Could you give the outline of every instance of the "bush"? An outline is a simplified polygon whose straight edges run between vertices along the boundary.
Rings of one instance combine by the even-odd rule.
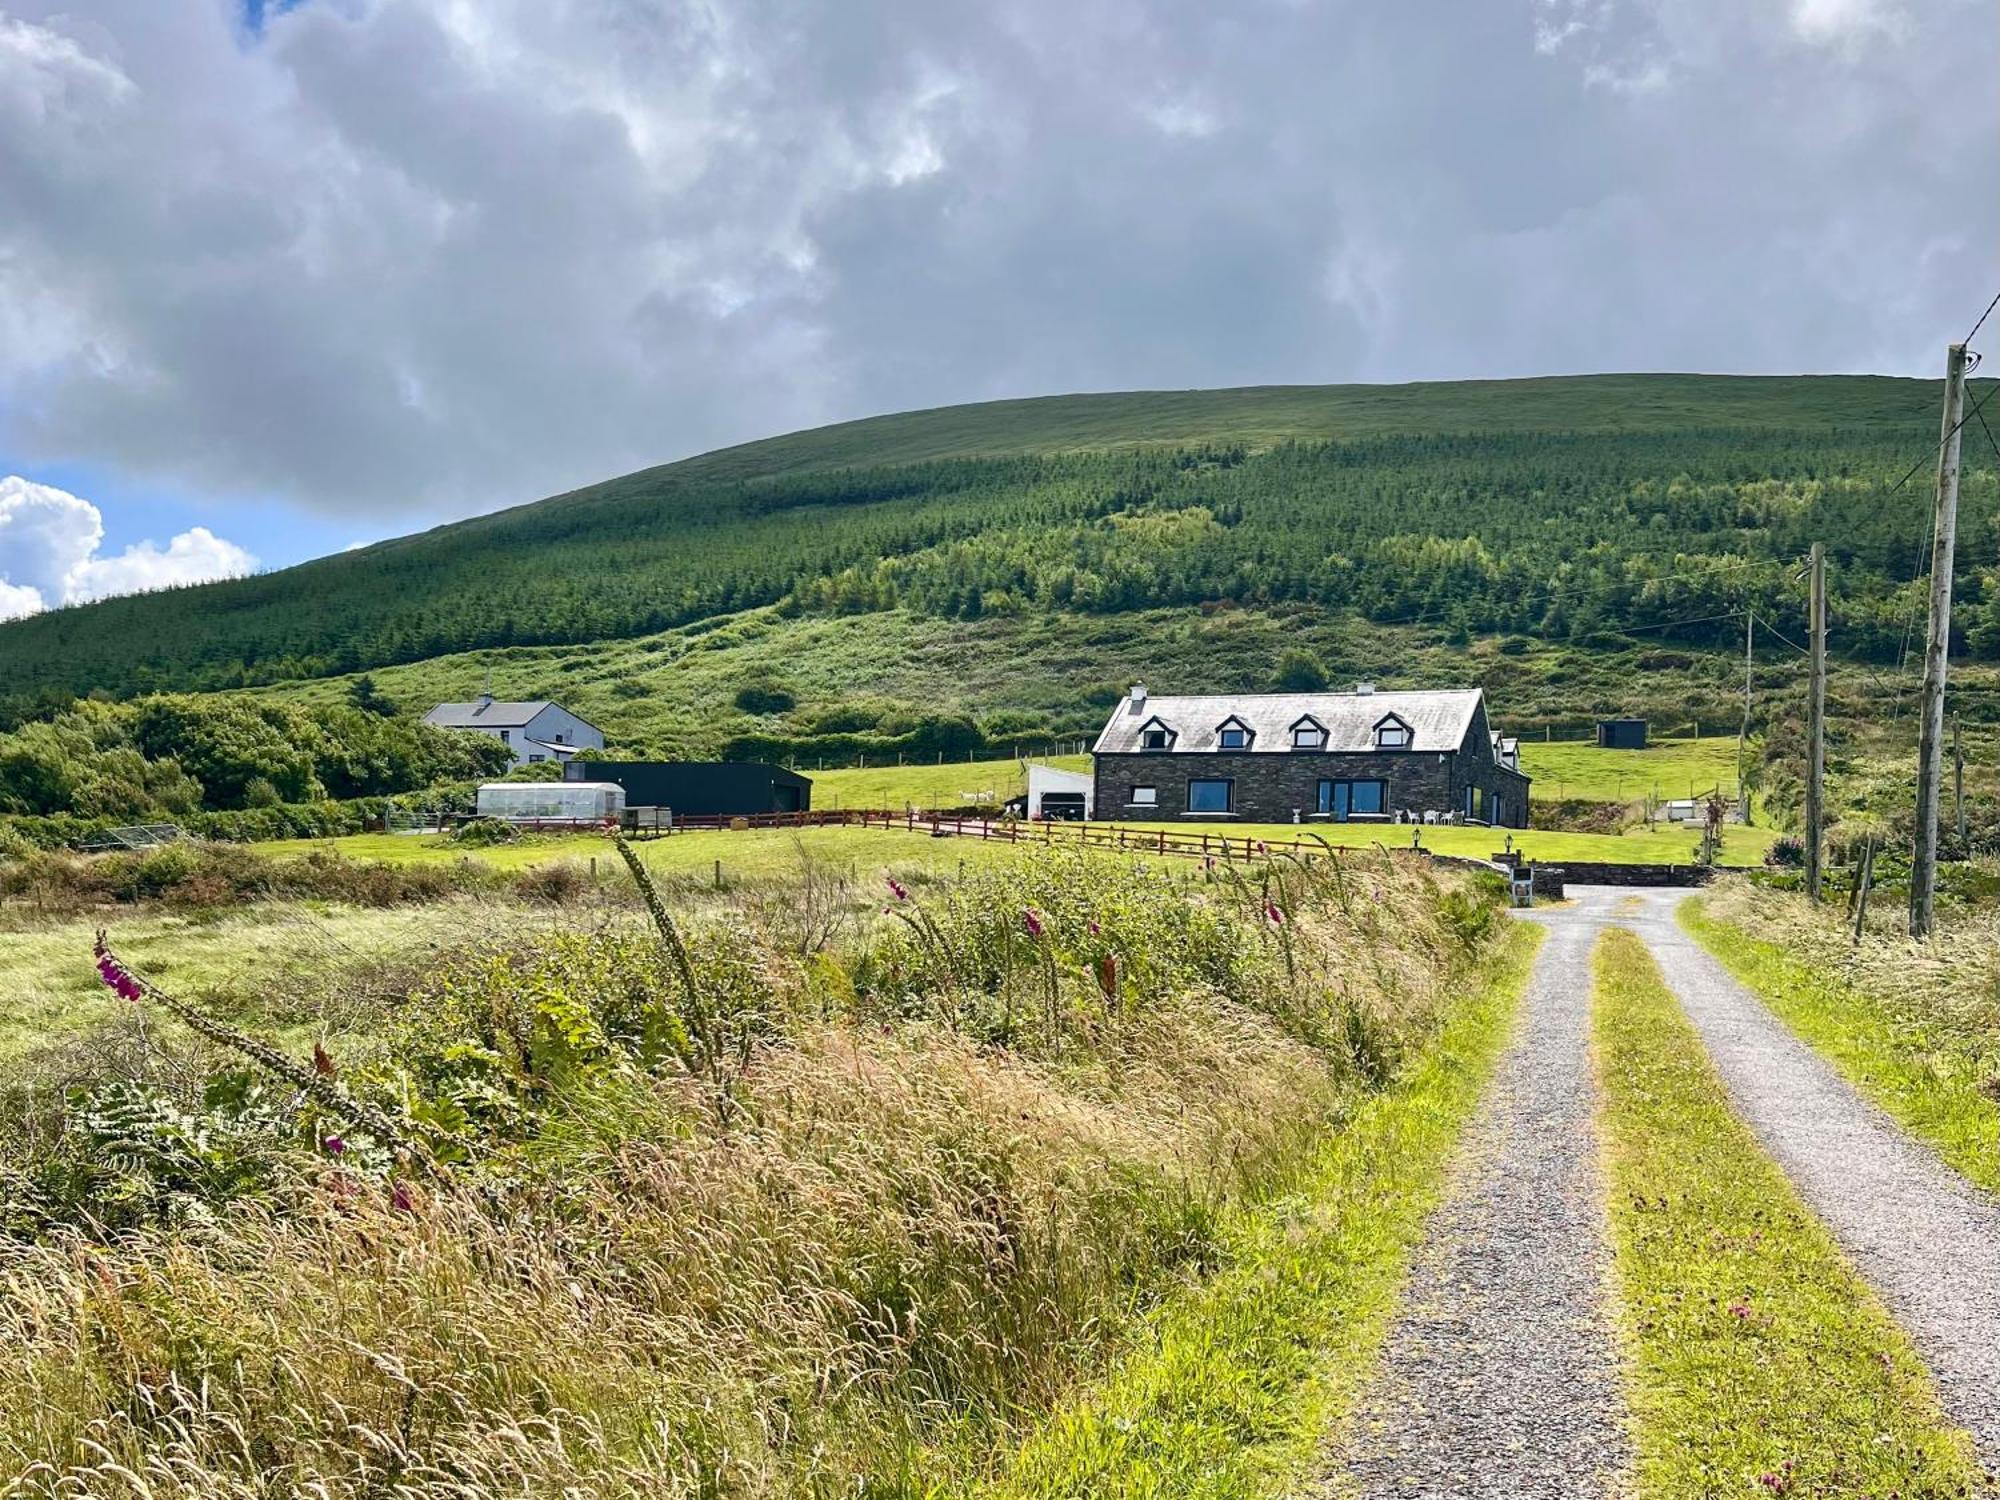
[[[520,837],[519,830],[502,819],[480,816],[458,824],[450,835],[452,842],[469,847],[486,847],[513,842]]]
[[[1794,834],[1784,834],[1775,839],[1765,856],[1765,864],[1775,868],[1803,868],[1805,861],[1804,839]]]
[[[763,715],[790,711],[795,705],[795,697],[791,690],[774,682],[758,682],[743,685],[734,696],[734,704],[738,709],[750,714]]]
[[[1282,654],[1277,665],[1272,684],[1273,690],[1280,692],[1320,692],[1325,690],[1328,680],[1324,666],[1310,652],[1293,647]]]

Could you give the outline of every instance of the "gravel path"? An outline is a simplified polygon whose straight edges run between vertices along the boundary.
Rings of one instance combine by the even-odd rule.
[[[1619,893],[1586,890],[1576,911],[1578,929],[1599,927],[1605,914],[1631,928],[1646,941],[1723,1077],[1738,1111],[1905,1328],[1938,1382],[1948,1413],[1971,1432],[1981,1460],[1990,1468],[2000,1465],[2000,1206],[1954,1173],[1849,1085],[1683,931],[1673,919],[1683,891],[1650,891],[1624,904]]]
[[[1319,1485],[1323,1495],[1508,1497],[1512,1500],[1615,1496],[1630,1454],[1608,1306],[1608,1247],[1588,1045],[1591,948],[1601,922],[1572,910],[1556,912],[1526,991],[1517,1031],[1462,1142],[1447,1195],[1428,1226],[1379,1374],[1349,1426],[1338,1466]]]

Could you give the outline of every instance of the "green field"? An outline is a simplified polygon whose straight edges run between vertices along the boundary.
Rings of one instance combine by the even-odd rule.
[[[1726,798],[1732,796],[1738,780],[1738,740],[1733,735],[1651,741],[1643,750],[1606,750],[1589,741],[1541,742],[1525,738],[1521,745],[1522,770],[1534,778],[1533,795],[1539,800],[1579,799],[1630,804],[1648,797],[1663,801],[1706,795],[1719,787]]]
[[[648,866],[665,874],[697,878],[721,861],[725,878],[762,878],[795,872],[802,856],[908,872],[934,873],[955,870],[960,862],[1002,857],[1010,849],[1068,838],[1076,825],[1023,824],[1014,829],[995,823],[989,836],[937,838],[899,828],[839,826],[796,830],[705,830],[672,835],[640,845]],[[1315,836],[1344,849],[1407,848],[1418,831],[1423,848],[1439,854],[1488,858],[1511,837],[1514,849],[1534,860],[1674,864],[1692,863],[1697,839],[1692,831],[1662,828],[1619,835],[1435,826],[1338,824],[1227,824],[1202,829],[1183,824],[1092,824],[1093,829],[1127,829],[1133,851],[1143,853],[1147,836],[1165,832],[1177,838],[1208,832],[1220,852],[1224,836],[1239,850],[1246,841],[1313,842]],[[470,853],[441,837],[370,834],[319,841],[281,841],[253,846],[277,857],[298,857],[316,850],[400,863],[474,859],[500,870],[516,870],[560,859],[608,859],[610,846],[594,835],[542,836]],[[1723,835],[1722,863],[1759,864],[1775,833],[1768,829],[1730,827]]]

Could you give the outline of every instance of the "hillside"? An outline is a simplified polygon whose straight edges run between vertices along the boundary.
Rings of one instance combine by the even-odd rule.
[[[301,682],[483,649],[627,641],[774,604],[794,618],[870,615],[893,608],[924,619],[1123,617],[1140,608],[1227,605],[1436,623],[1452,638],[1509,630],[1571,640],[1630,630],[1706,645],[1730,632],[1711,618],[1751,602],[1770,620],[1798,624],[1797,586],[1782,563],[1822,536],[1834,555],[1837,631],[1849,653],[1893,657],[1910,613],[1909,579],[1924,509],[1921,479],[1891,498],[1893,483],[1935,438],[1935,383],[1870,377],[1716,377],[1657,375],[1371,387],[1277,388],[1050,397],[880,417],[748,444],[269,575],[64,609],[0,626],[0,694],[21,708],[52,695]],[[2000,652],[1984,548],[1962,550],[1965,645],[1980,655]],[[1994,470],[1969,446],[1962,534],[1987,536],[1997,511]]]

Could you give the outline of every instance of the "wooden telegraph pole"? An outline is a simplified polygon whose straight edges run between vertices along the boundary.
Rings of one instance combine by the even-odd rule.
[[[1931,566],[1930,604],[1920,708],[1920,732],[1915,841],[1910,882],[1909,934],[1917,939],[1928,935],[1933,927],[1940,797],[1943,769],[1943,713],[1950,628],[1966,346],[1955,343],[1948,348],[1946,387],[1938,461]]]
[[[1809,567],[1809,600],[1810,648],[1808,772],[1805,793],[1806,844],[1805,851],[1805,874],[1807,894],[1814,903],[1822,899],[1825,743],[1824,734],[1826,671],[1825,666],[1826,600],[1824,543],[1812,543]]]
[[[1738,749],[1738,783],[1739,821],[1747,827],[1751,822],[1750,797],[1747,786],[1747,741],[1751,723],[1752,697],[1754,611],[1746,609],[1744,709]]]
[[[1962,746],[1961,725],[1958,718],[1954,716],[1952,730],[1952,745],[1954,768],[1954,820],[1961,857],[1966,857],[1966,847],[1968,839],[1968,825],[1964,802],[1964,755]]]

